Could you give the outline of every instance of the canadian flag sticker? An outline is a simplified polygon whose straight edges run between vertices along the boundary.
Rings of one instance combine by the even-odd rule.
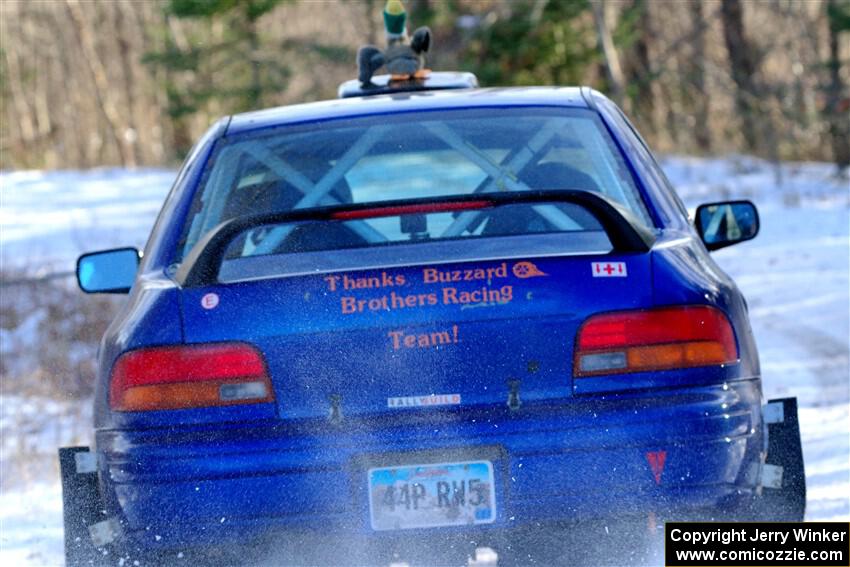
[[[625,262],[592,262],[592,273],[593,277],[627,277],[627,268]]]

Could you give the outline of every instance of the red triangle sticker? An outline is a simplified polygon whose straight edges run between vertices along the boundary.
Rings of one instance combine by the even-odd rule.
[[[655,479],[657,485],[661,485],[661,479],[666,460],[666,451],[647,452],[646,457]]]

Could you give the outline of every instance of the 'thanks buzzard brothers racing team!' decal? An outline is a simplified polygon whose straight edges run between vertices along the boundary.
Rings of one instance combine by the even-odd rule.
[[[504,262],[488,267],[424,267],[413,273],[396,273],[384,270],[374,275],[331,274],[323,277],[328,293],[338,297],[340,313],[344,315],[457,305],[462,309],[471,307],[509,304],[517,297],[515,287],[516,281],[549,276],[532,261],[518,261],[513,263]],[[401,329],[391,330],[386,334],[392,350],[435,348],[460,343],[458,324],[445,328],[435,329],[428,332],[411,332]],[[621,277],[625,275],[625,262],[608,263],[608,271],[593,263],[593,275],[613,271]]]
[[[514,300],[514,287],[510,280],[546,276],[532,261],[521,261],[513,264],[509,272],[508,262],[503,262],[495,266],[459,269],[430,267],[421,268],[421,281],[413,281],[409,275],[384,271],[372,276],[330,275],[324,277],[329,293],[339,294],[340,310],[343,315],[431,307],[442,305],[472,306],[477,305],[504,305]],[[459,325],[453,325],[449,328],[413,333],[400,329],[389,331],[387,335],[393,350],[432,348],[459,343]],[[357,293],[364,290],[386,290],[385,294],[363,298]],[[418,291],[411,292],[411,285]]]

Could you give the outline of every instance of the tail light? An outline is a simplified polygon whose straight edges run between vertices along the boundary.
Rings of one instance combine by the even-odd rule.
[[[192,346],[182,345],[146,348],[125,353],[119,357],[113,367],[110,388],[110,407],[116,411],[138,411],[163,410],[269,402],[275,400],[263,357],[254,347],[241,343],[226,343]]]
[[[717,365],[737,362],[738,355],[734,332],[727,318],[721,311],[709,306],[683,306],[641,311],[613,312],[590,317],[580,328],[576,347],[574,373],[577,377]]]

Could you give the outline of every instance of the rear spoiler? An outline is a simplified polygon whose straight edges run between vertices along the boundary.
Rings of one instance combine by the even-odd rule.
[[[310,221],[334,221],[372,218],[420,212],[435,212],[474,211],[511,204],[571,203],[583,207],[599,221],[607,235],[616,253],[641,253],[649,251],[655,240],[653,232],[619,204],[598,193],[573,190],[549,190],[493,193],[385,201],[374,203],[348,204],[236,217],[218,225],[197,242],[182,262],[174,277],[176,282],[184,288],[201,287],[217,283],[218,273],[228,246],[235,237],[250,229],[260,226]]]

